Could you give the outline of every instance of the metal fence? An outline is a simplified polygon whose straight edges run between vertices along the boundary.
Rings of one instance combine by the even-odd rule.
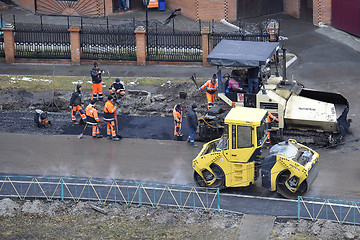
[[[153,32],[149,31],[147,35],[147,61],[157,61],[180,62],[202,62],[202,47],[201,45],[202,37],[200,32]]]
[[[175,207],[179,209],[190,208],[200,208],[206,211],[213,210],[220,211],[220,198],[219,189],[215,188],[204,188],[185,186],[166,185],[134,182],[115,180],[101,180],[73,178],[51,177],[21,176],[0,176],[0,197],[8,197],[17,198],[21,200],[32,199],[42,199],[50,201],[55,200],[68,200],[76,202],[81,200],[96,201],[102,204],[110,202],[120,202],[129,206],[135,204],[140,206],[144,204],[151,206],[155,208],[161,205]]]
[[[84,59],[107,60],[121,60],[136,61],[136,36],[133,31],[93,31],[85,30],[81,32],[80,36],[81,48],[81,58]]]
[[[341,224],[345,223],[352,224],[360,224],[360,202],[345,201],[341,200],[327,199],[307,197],[298,196],[298,219],[303,218],[309,218],[313,221],[321,219],[333,221],[337,222]]]
[[[55,59],[53,58],[69,59],[71,58],[70,35],[67,29],[20,29],[16,28],[15,33],[15,58],[40,58]]]

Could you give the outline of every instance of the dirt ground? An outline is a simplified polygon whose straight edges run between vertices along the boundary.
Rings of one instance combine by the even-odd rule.
[[[172,116],[173,107],[177,104],[181,104],[183,109],[188,109],[194,103],[198,104],[199,113],[206,111],[205,99],[205,91],[199,91],[195,84],[191,80],[181,79],[175,81],[159,79],[156,85],[143,84],[141,80],[136,80],[125,82],[127,94],[122,98],[117,106],[119,113],[133,115],[145,115]],[[60,87],[52,91],[47,90],[45,91],[31,91],[39,81],[35,78],[27,77],[23,81],[24,77],[9,76],[8,79],[4,77],[3,82],[9,82],[13,85],[0,89],[0,110],[31,110],[40,109],[48,111],[69,111],[69,102],[73,90],[64,90]],[[91,83],[79,81],[83,87],[83,108],[88,104],[91,98]],[[105,80],[103,86],[104,100],[109,95],[108,88],[111,83],[109,79],[106,83]],[[97,103],[97,108],[101,111],[105,101]],[[32,81],[33,86],[24,87],[22,83]],[[199,86],[207,80],[198,80]],[[73,88],[74,90],[77,82],[73,82]]]
[[[109,204],[98,206],[91,202],[46,202],[38,200],[17,202],[7,198],[0,200],[0,239],[7,239],[210,239],[239,239],[242,216],[236,213],[218,212],[206,212],[192,209],[180,210],[173,208],[152,208],[148,206],[137,207],[118,204]],[[323,221],[317,221],[313,222],[305,220],[276,220],[270,239],[360,239],[360,230],[359,226],[345,225]],[[101,209],[96,211],[93,206]]]

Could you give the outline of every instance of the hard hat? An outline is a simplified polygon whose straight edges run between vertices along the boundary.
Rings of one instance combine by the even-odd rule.
[[[113,96],[109,95],[108,98],[108,100],[112,100],[113,98]]]
[[[93,98],[90,102],[91,105],[94,105],[96,102],[95,98],[94,100]]]
[[[115,82],[120,82],[120,79],[118,78],[116,78]]]
[[[197,107],[198,106],[194,103],[193,105],[192,103],[192,109],[196,109]]]
[[[98,63],[96,62],[94,62],[94,66],[98,66]]]

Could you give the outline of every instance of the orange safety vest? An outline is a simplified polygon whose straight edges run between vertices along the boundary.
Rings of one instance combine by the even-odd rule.
[[[267,123],[271,123],[271,119],[273,119],[278,122],[279,122],[278,118],[277,118],[272,114],[269,112],[268,111],[267,122]]]
[[[201,89],[204,89],[205,87],[207,88],[207,92],[211,94],[214,94],[217,89],[218,91],[218,81],[216,80],[214,84],[213,84],[211,80],[208,80],[202,87],[201,85]]]
[[[176,122],[180,122],[181,118],[181,110],[177,111],[176,109],[176,105],[173,110],[173,115],[175,123]]]
[[[86,110],[86,116],[88,116],[92,118],[97,122],[101,121],[99,120],[97,110],[93,107],[94,106],[90,104],[86,107],[85,112]]]
[[[107,113],[114,113],[116,110],[116,108],[110,100],[108,100],[105,104],[104,108],[104,112]]]

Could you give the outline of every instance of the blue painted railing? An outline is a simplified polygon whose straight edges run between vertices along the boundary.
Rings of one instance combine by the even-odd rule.
[[[90,201],[97,201],[102,204],[109,202],[120,202],[128,205],[137,204],[141,207],[144,203],[155,208],[159,206],[173,206],[180,209],[187,208],[200,208],[206,211],[213,210],[220,211],[220,196],[218,188],[204,188],[188,186],[165,185],[161,184],[145,183],[116,180],[102,180],[79,178],[47,177],[37,176],[0,176],[0,197],[6,197],[17,198],[21,200],[32,199],[44,199],[49,201],[56,200],[70,200],[75,202],[87,200]]]

